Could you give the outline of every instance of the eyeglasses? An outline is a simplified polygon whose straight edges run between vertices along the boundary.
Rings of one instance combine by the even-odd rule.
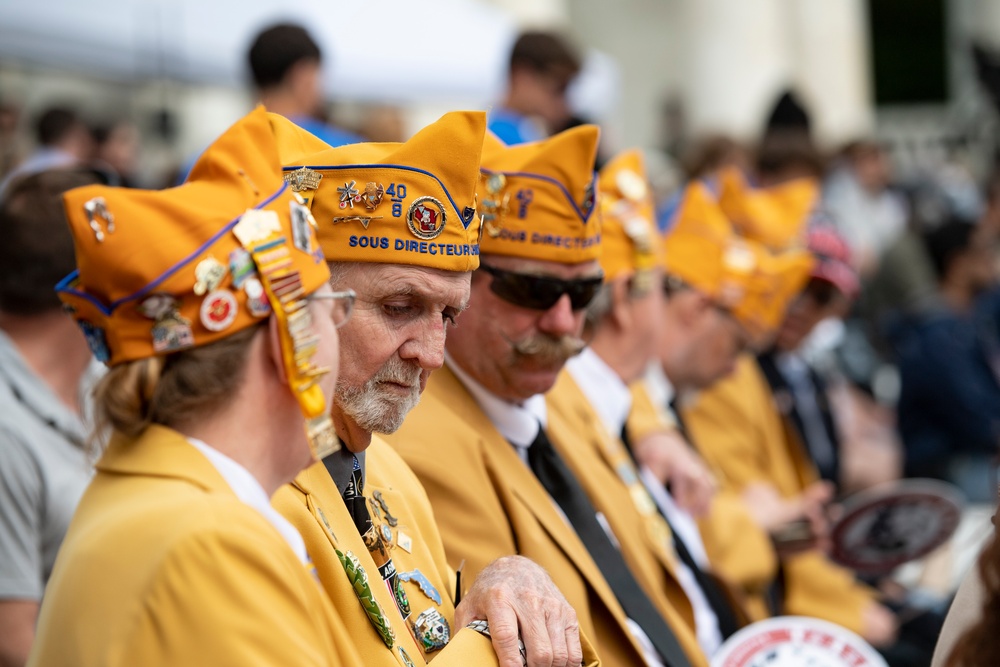
[[[343,291],[336,291],[324,293],[314,293],[306,297],[311,300],[320,299],[329,299],[334,301],[333,310],[331,317],[336,328],[340,328],[349,320],[353,310],[356,298],[356,293],[351,289]]]
[[[603,275],[590,278],[569,280],[518,273],[503,270],[482,263],[479,267],[492,276],[490,288],[493,293],[512,304],[535,310],[547,310],[553,307],[564,294],[568,296],[573,310],[582,310],[593,300],[603,283]]]

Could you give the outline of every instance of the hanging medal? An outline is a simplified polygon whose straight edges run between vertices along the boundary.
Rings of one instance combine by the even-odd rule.
[[[391,649],[395,643],[395,634],[380,604],[374,596],[369,584],[367,574],[356,557],[351,551],[343,552],[336,550],[337,556],[345,570],[356,594],[370,621],[387,647]]]

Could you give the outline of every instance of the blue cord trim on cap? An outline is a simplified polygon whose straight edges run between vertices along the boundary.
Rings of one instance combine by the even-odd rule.
[[[718,199],[721,195],[721,184],[718,178],[714,176],[706,176],[701,181],[712,195]]]
[[[458,217],[462,222],[463,228],[467,230],[472,221],[466,221],[461,209],[457,205],[444,183],[437,176],[430,172],[422,169],[403,165],[387,164],[352,164],[350,165],[328,165],[324,166],[312,165],[303,165],[287,166],[282,169],[286,172],[293,171],[305,168],[311,169],[317,171],[332,171],[362,169],[378,169],[382,168],[397,169],[418,173],[431,177],[438,182],[452,206]]]
[[[95,297],[85,292],[71,288],[67,286],[79,277],[79,271],[75,270],[57,284],[55,291],[76,296],[88,301],[98,308],[104,315],[110,316],[116,308],[125,303],[142,297],[151,292],[178,271],[195,259],[227,233],[237,224],[242,217],[242,213],[228,223],[195,251],[174,265],[156,279],[132,294],[121,298],[108,305],[104,304]],[[287,183],[282,183],[281,187],[274,193],[253,208],[257,210],[267,206],[287,190]]]
[[[677,214],[681,209],[681,204],[684,200],[684,194],[686,191],[686,186],[673,194],[660,211],[660,214],[656,216],[657,225],[660,229],[660,234],[668,234],[677,222]]]
[[[570,203],[574,210],[585,224],[589,221],[590,217],[596,208],[596,193],[598,188],[597,175],[595,174],[592,182],[592,186],[595,196],[593,204],[590,210],[585,215],[579,207],[566,187],[560,182],[554,178],[538,174],[534,174],[529,172],[514,172],[498,171],[481,168],[482,172],[490,175],[498,173],[505,176],[530,178],[547,182],[559,188]]]

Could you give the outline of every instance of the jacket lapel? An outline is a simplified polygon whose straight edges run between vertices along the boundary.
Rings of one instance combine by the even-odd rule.
[[[642,516],[647,529],[642,531],[645,542],[667,573],[668,577],[676,581],[675,572],[677,558],[671,545],[672,536],[669,527],[659,514],[657,507],[643,485],[627,451],[619,438],[609,433],[586,397],[568,372],[563,372],[547,399],[553,410],[579,422],[582,426],[576,433],[586,434],[576,446],[588,447],[596,453],[628,490],[629,496]]]
[[[458,379],[447,366],[435,372],[436,380],[442,383],[444,392],[451,402],[458,417],[467,421],[469,427],[480,434],[480,444],[483,448],[489,467],[496,472],[495,478],[509,484],[509,490],[545,531],[554,543],[575,566],[584,580],[596,591],[604,603],[617,618],[625,616],[616,597],[574,530],[570,527],[547,492],[541,485],[510,443],[506,441]]]
[[[372,595],[377,603],[377,609],[370,609],[359,599],[359,612],[362,607],[372,621],[372,625],[377,625],[379,613],[392,632],[396,646],[392,648],[393,657],[400,662],[397,646],[401,645],[410,657],[421,655],[388,587],[382,579],[378,569],[343,502],[329,502],[341,497],[336,485],[323,465],[317,463],[301,473],[293,483],[294,487],[304,494],[307,508],[321,528],[338,558],[354,560],[360,565]],[[354,590],[355,597],[363,585],[356,574],[352,574],[345,565],[343,586]],[[321,504],[319,498],[325,498],[329,501]]]

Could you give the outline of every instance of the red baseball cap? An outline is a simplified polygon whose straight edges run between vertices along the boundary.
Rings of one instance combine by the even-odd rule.
[[[841,235],[831,227],[827,226],[813,227],[807,234],[807,247],[816,259],[811,275],[812,278],[829,282],[846,296],[853,299],[857,296],[860,290],[860,280],[851,263],[851,250]]]

